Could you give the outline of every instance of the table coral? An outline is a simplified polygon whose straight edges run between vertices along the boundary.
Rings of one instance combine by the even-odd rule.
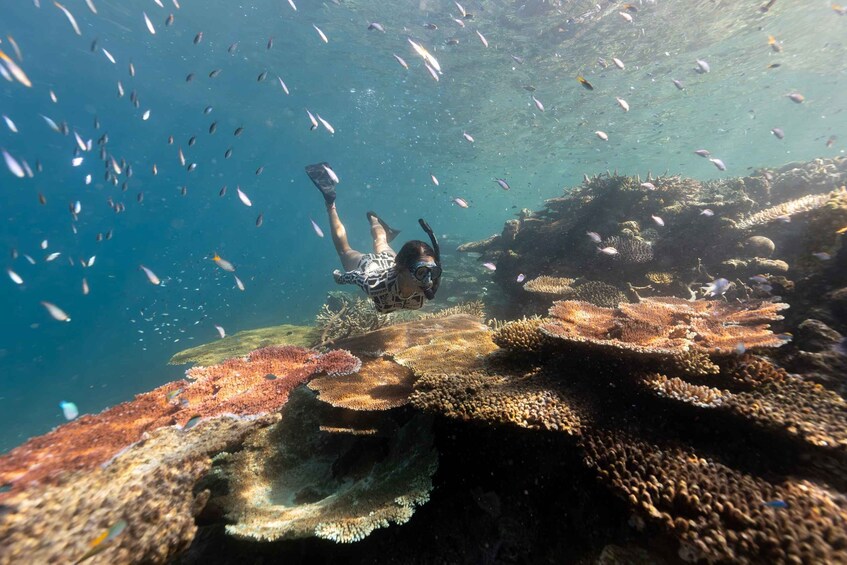
[[[0,484],[9,484],[13,491],[41,483],[54,481],[67,472],[90,470],[107,461],[121,450],[142,439],[144,434],[165,426],[184,425],[194,417],[209,418],[223,414],[254,415],[276,411],[284,404],[291,389],[317,373],[344,374],[357,371],[361,361],[345,351],[332,351],[325,354],[295,346],[272,346],[254,351],[246,357],[230,359],[220,364],[207,367],[194,367],[185,372],[190,381],[172,382],[95,415],[86,415],[59,427],[47,434],[32,439],[0,457]]]
[[[241,331],[212,342],[190,348],[174,354],[168,362],[173,365],[189,364],[200,365],[209,365],[219,363],[227,359],[238,356],[243,356],[256,349],[273,345],[295,345],[305,347],[309,347],[317,343],[318,335],[313,327],[284,324],[282,325]]]
[[[319,393],[319,399],[334,406],[354,410],[384,410],[401,406],[406,404],[416,378],[413,372],[409,369],[389,360],[378,358],[376,359],[366,359],[358,372],[345,376],[330,376],[313,378],[308,384],[309,388]]]

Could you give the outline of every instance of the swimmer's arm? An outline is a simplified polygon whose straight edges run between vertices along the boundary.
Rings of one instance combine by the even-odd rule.
[[[333,275],[334,279],[337,284],[357,284],[357,277],[358,273],[355,271],[351,271],[343,273],[339,270],[333,270]]]

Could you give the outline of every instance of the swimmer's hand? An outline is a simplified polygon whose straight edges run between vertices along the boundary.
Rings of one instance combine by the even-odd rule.
[[[338,285],[343,283],[342,279],[343,273],[339,270],[337,269],[332,272],[335,281]]]

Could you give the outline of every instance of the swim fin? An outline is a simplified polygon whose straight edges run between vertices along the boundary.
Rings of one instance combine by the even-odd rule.
[[[389,243],[397,237],[402,230],[396,230],[392,228],[372,211],[370,211],[366,214],[370,222],[371,217],[375,217],[381,226],[382,226],[386,233],[386,239]]]
[[[314,184],[323,195],[327,205],[334,203],[336,196],[335,188],[336,184],[332,179],[327,171],[329,164],[325,162],[318,163],[306,166],[305,169],[307,174]]]

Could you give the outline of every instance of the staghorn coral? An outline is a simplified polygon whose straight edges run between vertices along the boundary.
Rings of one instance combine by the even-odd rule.
[[[438,310],[434,312],[428,312],[417,317],[423,320],[435,318],[441,318],[461,314],[467,315],[476,318],[481,319],[485,319],[485,304],[479,300],[475,300],[458,304]]]
[[[673,274],[669,272],[655,271],[651,271],[645,275],[648,280],[652,283],[656,285],[665,286],[672,284],[675,278]]]
[[[670,398],[688,403],[703,408],[719,406],[722,402],[723,392],[719,389],[701,385],[694,385],[676,377],[669,378],[661,374],[655,373],[646,375],[642,378],[642,383],[653,390],[660,396]]]
[[[165,563],[191,543],[197,529],[195,517],[205,505],[210,493],[204,490],[194,491],[195,484],[211,468],[211,457],[218,453],[238,448],[247,435],[278,420],[278,413],[257,418],[220,416],[200,423],[188,430],[166,427],[153,431],[105,464],[87,468],[82,472],[64,476],[54,484],[37,486],[12,495],[3,501],[3,511],[0,515],[0,564],[25,563],[74,563],[90,549],[90,542],[121,518],[128,526],[92,563]]]
[[[736,229],[745,230],[754,227],[768,224],[780,218],[803,214],[820,208],[826,205],[834,195],[830,193],[808,195],[759,211],[747,217],[736,223]]]
[[[641,264],[651,262],[654,256],[653,246],[648,242],[634,237],[620,236],[611,236],[603,241],[600,245],[603,247],[614,247],[618,252],[610,257],[614,261],[619,261],[625,264]]]
[[[317,331],[313,327],[284,324],[282,325],[241,331],[221,339],[205,344],[187,349],[174,354],[168,362],[172,365],[192,364],[199,365],[212,365],[233,357],[242,356],[256,349],[273,345],[294,345],[304,347],[309,347],[315,344],[318,338]]]
[[[573,291],[572,285],[576,280],[569,278],[546,276],[537,277],[523,284],[523,289],[529,292],[557,297],[565,297],[570,295]]]
[[[280,423],[254,436],[242,451],[229,457],[216,471],[216,475],[229,483],[227,494],[214,501],[223,506],[232,522],[227,528],[228,533],[240,538],[264,541],[315,536],[343,543],[361,540],[375,529],[408,522],[416,507],[427,502],[432,486],[431,477],[438,465],[428,418],[418,415],[402,426],[389,438],[324,433],[320,430],[321,414],[327,407],[317,402],[309,391],[298,389],[285,409]]]
[[[626,295],[615,286],[599,281],[589,280],[576,284],[573,289],[573,292],[569,299],[587,302],[593,305],[612,308],[616,307],[621,303],[628,302]]]
[[[374,308],[370,300],[357,297],[345,292],[333,291],[328,294],[327,300],[315,318],[315,327],[319,335],[316,345],[324,345],[351,336],[360,335],[390,324],[391,314],[380,314]]]
[[[209,418],[223,414],[252,415],[274,412],[284,404],[291,389],[310,377],[321,372],[343,374],[357,370],[360,364],[357,358],[344,351],[334,351],[324,354],[294,346],[273,346],[252,352],[248,357],[232,359],[211,367],[193,367],[185,373],[193,382],[180,381],[169,383],[95,415],[86,415],[59,427],[47,434],[32,439],[0,457],[0,483],[10,485],[13,491],[29,488],[35,484],[54,482],[67,472],[89,471],[104,463],[121,450],[143,438],[145,434],[162,427],[185,424],[194,417]]]
[[[603,308],[576,301],[559,301],[550,310],[551,319],[541,326],[541,331],[551,337],[577,344],[584,344],[599,351],[610,353],[630,352],[646,356],[671,357],[690,351],[712,354],[730,354],[740,342],[747,347],[775,347],[784,344],[784,338],[772,334],[767,323],[781,319],[777,312],[788,307],[786,304],[765,302],[737,305],[716,301],[689,301],[667,297],[655,297],[635,304],[621,303],[617,309]]]
[[[389,360],[379,358],[365,360],[360,370],[356,373],[345,376],[331,376],[314,378],[308,384],[309,388],[319,393],[319,399],[333,406],[353,410],[386,410],[407,404],[415,378],[414,373],[409,369]]]

